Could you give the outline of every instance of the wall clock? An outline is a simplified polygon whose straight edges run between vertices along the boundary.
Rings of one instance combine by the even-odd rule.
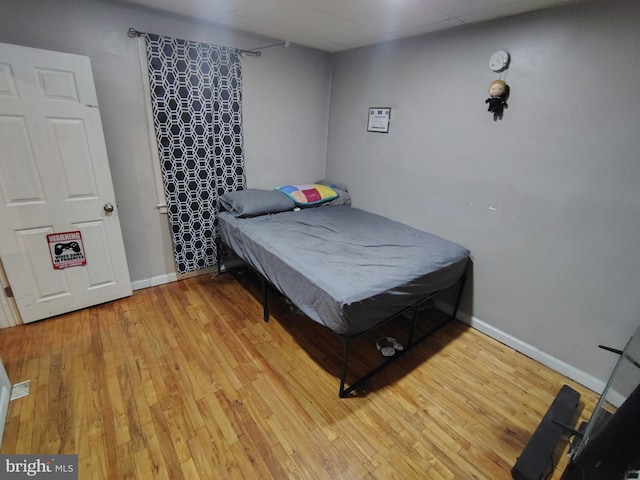
[[[502,51],[497,51],[491,55],[489,63],[490,68],[495,72],[501,72],[507,68],[509,63],[510,59],[508,52],[501,50]]]

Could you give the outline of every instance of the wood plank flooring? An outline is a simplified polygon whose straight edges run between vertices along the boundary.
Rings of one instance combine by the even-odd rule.
[[[339,399],[338,392],[341,344],[331,332],[290,310],[283,298],[272,295],[270,322],[263,323],[259,291],[252,278],[227,274],[218,277],[202,276],[135,292],[133,297],[31,324],[0,330],[0,354],[12,383],[31,380],[31,395],[10,402],[1,453],[71,453],[79,455],[79,479],[159,479],[176,480],[249,479],[509,479],[512,466],[561,386],[566,383],[582,393],[582,419],[588,418],[598,396],[532,360],[458,322],[452,322],[368,382],[367,390],[353,398]],[[354,348],[354,371],[381,360],[373,338],[365,337]],[[552,478],[559,479],[567,457],[561,454]],[[421,315],[426,323],[436,312],[426,309]]]

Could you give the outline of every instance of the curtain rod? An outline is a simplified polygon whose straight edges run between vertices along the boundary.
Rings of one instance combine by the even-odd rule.
[[[263,46],[247,50],[240,50],[240,55],[246,55],[261,56],[262,54],[261,50],[273,47],[283,45],[286,49],[292,44],[288,41],[281,41],[276,43]]]
[[[131,26],[128,30],[127,35],[132,38],[139,37],[145,34],[145,32],[143,32],[139,31],[132,27]]]
[[[248,56],[253,56],[258,57],[262,56],[261,50],[273,47],[282,45],[288,48],[291,44],[287,41],[281,41],[276,43],[250,49],[236,49],[241,57]],[[140,37],[146,34],[145,32],[141,32],[132,27],[128,29],[127,35],[132,38]]]

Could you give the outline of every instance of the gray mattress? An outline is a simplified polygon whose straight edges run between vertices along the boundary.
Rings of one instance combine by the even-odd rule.
[[[467,249],[455,243],[378,215],[345,205],[335,205],[284,212],[249,218],[238,218],[227,212],[219,212],[219,226],[222,239],[241,258],[259,272],[305,314],[338,334],[350,336],[363,332],[418,301],[426,295],[453,285],[463,274],[470,253]]]

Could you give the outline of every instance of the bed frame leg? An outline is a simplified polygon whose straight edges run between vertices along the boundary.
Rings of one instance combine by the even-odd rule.
[[[419,305],[416,305],[412,313],[412,321],[408,339],[407,343],[407,347],[408,347],[412,346],[413,338],[416,324],[417,324],[418,315],[419,309]]]
[[[223,247],[222,246],[222,242],[219,236],[215,239],[216,250],[216,254],[217,274],[219,275],[221,274],[222,254]]]
[[[349,349],[350,339],[347,337],[342,337],[341,335],[340,339],[343,345],[343,354],[341,371],[341,377],[339,393],[339,397],[343,398],[347,397],[352,388],[350,388],[345,390],[345,384],[346,380]]]
[[[463,275],[460,279],[460,285],[457,296],[452,315],[453,320],[454,319],[456,318],[458,309],[461,302],[463,292],[467,277],[465,276],[467,275]]]
[[[268,297],[268,287],[267,282],[264,277],[261,276],[261,280],[263,297],[263,318],[264,322],[268,322],[269,320]]]

